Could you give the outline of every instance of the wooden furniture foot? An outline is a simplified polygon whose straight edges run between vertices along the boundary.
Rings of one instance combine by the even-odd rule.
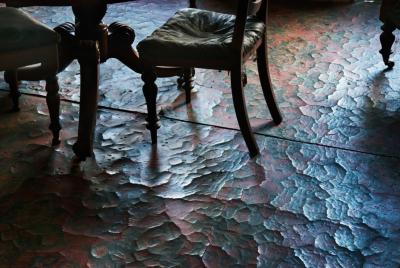
[[[46,81],[46,89],[47,93],[46,100],[50,116],[50,123],[49,128],[52,132],[53,136],[52,142],[52,146],[56,146],[56,145],[60,144],[59,133],[60,135],[60,130],[62,129],[59,118],[60,110],[60,103],[59,86],[57,76],[53,76],[55,77],[48,78]]]
[[[98,42],[93,40],[81,41],[80,54],[78,58],[81,69],[81,86],[83,90],[81,90],[80,103],[79,128],[78,129],[78,139],[73,148],[74,152],[81,161],[93,155],[93,144],[97,113],[98,92],[99,80],[99,72],[100,54]]]
[[[383,31],[381,35],[380,36],[380,40],[382,48],[379,52],[382,54],[383,60],[388,69],[392,69],[394,67],[395,63],[392,61],[390,61],[390,55],[392,54],[392,50],[391,49],[393,44],[395,40],[395,35],[394,37],[393,32],[396,28],[393,24],[389,23],[384,23],[384,24],[381,28]]]
[[[236,114],[240,129],[249,151],[250,157],[254,157],[259,154],[259,149],[253,134],[247,112],[244,96],[243,88],[242,69],[239,64],[239,67],[232,70],[231,75],[231,85],[233,101]]]
[[[157,77],[154,70],[150,69],[144,71],[142,75],[142,79],[144,82],[143,91],[146,101],[148,112],[147,122],[148,122],[146,127],[150,130],[152,143],[153,145],[157,143],[157,131],[160,126],[159,122],[159,118],[157,114],[157,109],[156,105],[158,90],[157,86],[155,83]]]
[[[194,68],[184,69],[183,80],[184,82],[183,87],[185,91],[186,100],[186,104],[192,103],[191,102],[191,92],[194,87]]]
[[[13,104],[12,109],[11,107],[11,112],[16,112],[20,111],[19,104],[19,99],[21,95],[20,91],[19,90],[19,83],[16,71],[6,71],[4,77],[5,81],[9,84],[10,90],[10,96],[12,100]]]
[[[267,46],[265,40],[264,41],[257,51],[257,61],[260,83],[263,91],[264,97],[274,122],[277,125],[282,122],[282,116],[279,108],[276,101],[275,95],[273,90],[268,67]]]

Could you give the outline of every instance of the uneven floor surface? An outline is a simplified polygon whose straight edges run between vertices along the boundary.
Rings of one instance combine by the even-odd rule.
[[[273,4],[268,30],[270,68],[277,98],[285,120],[280,126],[273,126],[261,92],[255,62],[247,64],[248,83],[246,94],[250,117],[257,133],[257,139],[262,151],[259,157],[250,160],[237,125],[230,93],[229,76],[226,72],[197,70],[192,107],[183,105],[184,97],[182,91],[176,89],[176,78],[160,79],[159,108],[163,110],[158,148],[151,147],[148,132],[145,128],[145,102],[142,94],[140,77],[113,59],[101,66],[100,106],[96,131],[95,158],[79,164],[74,159],[71,147],[77,137],[78,105],[70,101],[79,101],[79,67],[76,62],[59,75],[63,100],[62,113],[62,144],[55,148],[49,147],[48,114],[44,98],[24,95],[21,101],[22,112],[15,114],[6,113],[11,104],[4,90],[0,96],[0,267],[400,267],[400,68],[385,72],[379,53],[379,3],[358,1],[351,5]],[[110,7],[105,22],[122,21],[134,27],[137,34],[136,44],[187,2],[183,0],[141,0],[127,4],[118,4]],[[69,8],[43,8],[34,7],[24,9],[52,27],[73,18]],[[44,95],[43,83],[22,83],[23,93]],[[0,79],[0,89],[7,90],[7,85]],[[400,64],[400,51],[392,56]]]

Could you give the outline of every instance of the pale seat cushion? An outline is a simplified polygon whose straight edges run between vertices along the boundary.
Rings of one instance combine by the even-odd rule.
[[[192,61],[213,60],[225,61],[231,59],[232,53],[230,45],[233,37],[236,16],[198,9],[187,8],[179,11],[162,26],[145,39],[139,43],[137,47],[141,58],[152,62],[155,60],[159,63],[168,65],[168,59],[183,59]],[[243,45],[243,50],[244,54],[249,53],[258,41],[262,39],[266,30],[265,24],[253,17],[249,17],[246,24]]]
[[[17,52],[15,51],[28,50],[33,48],[46,47],[51,46],[52,44],[56,45],[59,41],[58,34],[50,28],[36,20],[24,12],[14,8],[0,8],[0,53]]]

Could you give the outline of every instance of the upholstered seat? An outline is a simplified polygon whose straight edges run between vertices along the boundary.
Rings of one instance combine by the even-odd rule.
[[[17,51],[45,46],[58,43],[58,37],[57,33],[45,25],[40,23],[25,13],[15,8],[0,8],[0,52],[5,53],[12,51]]]
[[[145,61],[149,61],[157,65],[169,64],[171,59],[182,59],[182,61],[229,61],[232,57],[231,44],[234,31],[236,17],[233,15],[218,13],[211,11],[189,8],[179,11],[162,26],[154,32],[148,37],[138,44],[138,50],[140,55]],[[243,42],[243,50],[244,54],[250,53],[255,46],[257,42],[261,41],[265,32],[265,24],[261,21],[254,17],[249,17],[246,24]]]
[[[18,89],[20,74],[29,71],[29,76],[24,78],[30,80],[46,80],[47,100],[51,121],[50,128],[53,133],[53,139],[52,144],[59,144],[59,134],[61,127],[59,120],[59,108],[60,100],[58,92],[59,88],[56,75],[58,71],[58,45],[60,40],[58,34],[50,28],[34,19],[27,14],[15,8],[5,7],[0,9],[0,71],[5,71],[5,80],[10,84],[10,95],[13,100],[13,106],[12,111],[19,111],[19,98],[21,94]]]
[[[27,14],[15,8],[0,8],[0,70],[13,70],[25,66],[35,64],[41,64],[46,71],[50,70],[55,73],[58,67],[58,53],[57,48],[59,41],[59,37],[57,33],[45,25],[32,18]]]
[[[230,71],[231,77],[231,83],[232,97],[239,126],[251,156],[255,156],[259,153],[259,149],[251,129],[244,98],[245,75],[243,66],[253,53],[257,53],[257,61],[261,86],[267,104],[273,119],[274,123],[278,124],[283,120],[276,102],[270,79],[267,63],[266,25],[267,19],[268,0],[241,0],[237,1],[235,16],[204,10],[196,9],[196,0],[190,0],[190,8],[178,11],[175,15],[143,41],[138,44],[139,56],[143,64],[142,80],[144,81],[143,91],[146,101],[148,113],[147,119],[148,123],[147,127],[151,133],[152,144],[157,144],[157,130],[160,126],[156,108],[158,89],[156,83],[157,75],[160,76],[158,66],[179,67],[183,69],[183,75],[178,81],[185,89],[187,105],[191,100],[191,91],[193,87],[194,68],[201,68]]]

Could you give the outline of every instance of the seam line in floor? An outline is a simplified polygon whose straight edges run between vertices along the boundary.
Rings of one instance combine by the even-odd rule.
[[[380,157],[389,158],[400,160],[400,157],[391,155],[376,153],[353,149],[323,144],[313,142],[303,141],[292,139],[264,133],[254,132],[257,135],[276,139],[286,141],[297,143],[305,144],[323,147],[333,149],[363,154]],[[198,125],[205,126],[214,127],[216,128],[240,132],[240,130],[235,128],[227,127],[216,125],[190,121],[182,119],[175,118],[164,115],[158,115],[161,117],[170,120],[175,121]],[[142,112],[138,111],[128,110],[119,108],[109,107],[101,105],[98,105],[98,108],[105,110],[110,110],[120,112],[135,114],[139,114],[146,115],[147,113]],[[27,93],[25,92],[21,95],[25,95],[44,99],[47,97],[41,94],[31,93]],[[80,102],[78,101],[62,98],[61,97],[61,101],[64,102],[76,104],[80,104]],[[8,92],[10,90],[0,89],[0,91]]]

